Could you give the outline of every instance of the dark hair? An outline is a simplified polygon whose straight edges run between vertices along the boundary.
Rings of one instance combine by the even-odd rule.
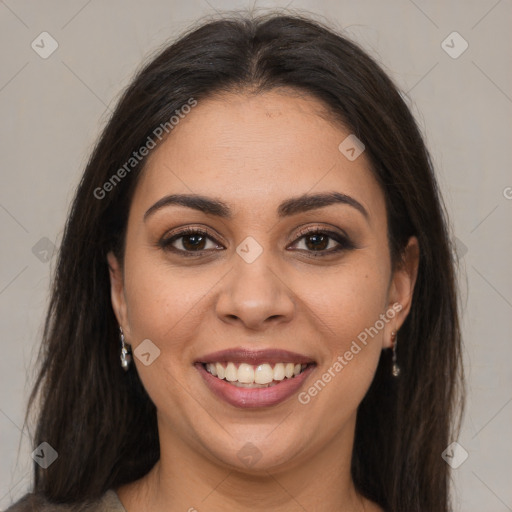
[[[358,491],[392,512],[445,512],[449,510],[449,470],[441,455],[460,427],[463,401],[463,379],[454,256],[444,209],[429,156],[418,127],[396,86],[373,60],[355,44],[310,18],[275,14],[258,17],[237,16],[206,22],[163,50],[140,71],[124,93],[95,148],[76,192],[61,244],[40,353],[41,366],[29,402],[28,412],[40,394],[41,401],[34,446],[46,441],[58,451],[59,459],[44,471],[34,462],[34,491],[55,502],[75,503],[96,498],[107,490],[138,479],[147,473],[160,457],[155,407],[144,389],[133,365],[125,374],[119,363],[118,325],[111,304],[107,253],[112,249],[122,262],[128,213],[137,180],[144,168],[145,158],[113,183],[112,178],[155,133],[155,129],[165,123],[192,99],[199,102],[215,93],[241,91],[256,94],[279,87],[290,87],[316,97],[365,144],[365,152],[386,199],[391,259],[397,266],[410,235],[419,238],[420,262],[411,310],[399,333],[398,358],[402,373],[397,380],[391,376],[390,350],[383,350],[373,383],[359,407],[351,472]]]

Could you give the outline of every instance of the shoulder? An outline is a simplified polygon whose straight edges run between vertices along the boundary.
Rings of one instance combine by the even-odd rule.
[[[93,502],[78,504],[56,504],[47,500],[44,496],[32,493],[28,493],[10,507],[4,512],[126,512],[117,495],[113,490],[109,490],[97,500]]]

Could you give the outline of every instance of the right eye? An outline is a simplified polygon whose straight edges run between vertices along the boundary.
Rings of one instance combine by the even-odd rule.
[[[220,245],[208,232],[203,229],[189,227],[175,233],[170,236],[166,236],[159,241],[159,245],[162,249],[171,251],[186,257],[193,256],[200,256],[204,251],[219,250]],[[209,248],[205,247],[208,241],[214,242],[214,247]],[[177,247],[174,245],[176,241],[182,248]]]

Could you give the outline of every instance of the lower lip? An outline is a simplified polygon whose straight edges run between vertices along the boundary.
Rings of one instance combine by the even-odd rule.
[[[269,387],[263,388],[245,388],[237,387],[229,383],[225,380],[219,379],[208,372],[201,363],[196,363],[195,365],[210,390],[217,396],[233,406],[241,408],[253,408],[273,406],[282,402],[294,394],[298,390],[314,369],[315,365],[311,364],[299,375],[292,378],[285,378],[279,383]]]

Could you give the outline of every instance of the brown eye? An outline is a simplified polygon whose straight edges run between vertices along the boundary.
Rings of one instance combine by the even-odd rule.
[[[298,248],[298,250],[304,250],[307,252],[317,252],[319,256],[330,254],[337,252],[354,248],[354,245],[347,237],[335,232],[334,232],[316,228],[299,233],[302,235],[294,244],[295,245],[299,244],[299,242],[304,241],[305,249]]]
[[[158,245],[165,250],[174,252],[184,256],[198,256],[207,251],[219,250],[223,248],[207,231],[197,228],[187,228],[169,236],[165,237],[160,240]],[[326,256],[344,250],[348,250],[355,247],[353,243],[345,236],[339,233],[319,229],[315,228],[301,232],[299,237],[293,245],[298,245],[302,240],[305,248],[296,248],[293,250],[299,250],[308,253],[313,253],[314,256]]]
[[[318,234],[314,234],[308,235],[304,237],[306,244],[307,248],[311,250],[322,250],[327,248],[331,239],[327,236],[322,234]]]
[[[196,228],[188,228],[163,239],[159,243],[160,247],[166,250],[181,253],[185,256],[193,256],[193,253],[200,253],[204,251],[221,248],[214,238],[209,235],[207,231]],[[212,242],[213,248],[212,246],[208,247],[208,241]]]
[[[182,241],[181,243],[186,250],[204,250],[207,238],[203,235],[199,234],[187,235],[181,236]]]

